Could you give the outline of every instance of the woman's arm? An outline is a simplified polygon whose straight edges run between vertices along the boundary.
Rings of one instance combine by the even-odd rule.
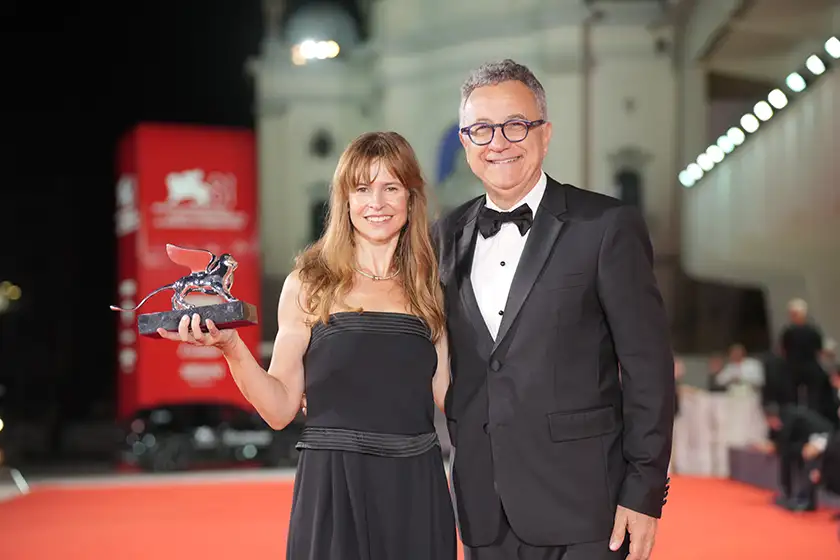
[[[433,377],[432,385],[434,400],[439,409],[443,412],[445,412],[444,408],[445,398],[450,385],[450,361],[449,354],[448,341],[445,331],[436,344],[437,356],[438,356],[436,372]]]
[[[304,386],[303,356],[309,344],[310,328],[306,322],[307,317],[298,304],[302,291],[299,276],[295,270],[286,279],[278,304],[278,331],[275,339],[271,361],[268,371],[263,369],[239,337],[224,351],[232,376],[243,394],[267,423],[276,430],[284,429],[295,417],[300,409]]]

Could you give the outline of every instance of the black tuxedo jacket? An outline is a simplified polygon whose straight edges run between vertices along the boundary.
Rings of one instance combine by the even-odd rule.
[[[674,367],[667,320],[652,268],[652,250],[647,228],[639,212],[615,199],[549,180],[512,283],[497,339],[492,338],[478,308],[470,278],[477,229],[476,221],[484,196],[469,201],[435,223],[433,229],[445,295],[453,380],[446,401],[447,424],[454,450],[451,479],[462,540],[469,547],[489,545],[497,538],[503,509],[518,538],[532,545],[554,546],[609,539],[617,504],[658,518],[665,501],[675,407]]]
[[[776,441],[780,455],[789,454],[801,456],[802,449],[813,434],[833,434],[836,429],[837,407],[834,411],[833,418],[827,418],[819,411],[802,406],[794,405],[787,405],[781,409],[779,416],[782,423],[782,428]]]
[[[840,495],[840,430],[836,430],[830,438],[826,449],[823,455],[823,459],[821,471],[826,489],[836,495]]]

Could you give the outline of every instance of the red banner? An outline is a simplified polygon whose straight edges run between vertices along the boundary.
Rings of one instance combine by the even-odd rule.
[[[230,253],[239,263],[231,293],[237,298],[260,308],[260,268],[258,238],[255,140],[251,131],[188,126],[141,125],[126,135],[120,146],[118,158],[120,175],[117,185],[117,206],[116,225],[119,255],[119,307],[133,307],[150,292],[191,272],[171,262],[165,251],[167,243],[210,251],[215,254]],[[162,291],[134,313],[118,313],[119,415],[124,418],[140,408],[168,403],[217,402],[250,407],[231,378],[225,360],[217,350],[138,336],[137,314],[171,310],[172,291]],[[240,336],[256,357],[260,340],[260,330],[257,326],[240,329]],[[198,305],[220,303],[221,298],[195,294],[187,299]]]

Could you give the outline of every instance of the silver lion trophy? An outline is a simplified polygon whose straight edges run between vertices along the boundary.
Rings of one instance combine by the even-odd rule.
[[[203,332],[207,332],[206,320],[212,320],[219,329],[227,329],[257,325],[257,311],[254,305],[239,300],[230,293],[234,280],[234,272],[238,266],[237,262],[228,252],[218,256],[207,250],[186,248],[168,243],[166,247],[167,254],[172,262],[190,269],[191,273],[167,285],[162,286],[150,293],[133,308],[127,309],[110,305],[111,310],[123,312],[133,312],[137,310],[156,294],[166,290],[172,290],[173,294],[171,298],[172,310],[168,311],[143,314],[138,315],[138,328],[140,335],[156,338],[161,338],[156,329],[161,328],[170,332],[177,332],[181,317],[186,314],[198,313],[202,319],[201,326]],[[199,306],[189,303],[185,298],[193,292],[222,297],[224,302],[218,304]]]

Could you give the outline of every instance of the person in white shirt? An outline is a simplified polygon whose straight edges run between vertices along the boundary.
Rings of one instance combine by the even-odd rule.
[[[738,447],[756,444],[764,440],[766,436],[766,419],[761,403],[761,390],[765,382],[764,367],[760,361],[748,356],[743,345],[737,343],[729,348],[729,361],[717,375],[715,380],[718,385],[726,389],[726,398],[720,404],[719,413],[723,415],[719,420],[722,440],[727,448],[732,446]]]
[[[717,383],[727,387],[745,386],[759,391],[764,384],[764,371],[762,363],[757,359],[747,355],[745,347],[740,344],[735,344],[729,348],[729,361],[716,377]]]

